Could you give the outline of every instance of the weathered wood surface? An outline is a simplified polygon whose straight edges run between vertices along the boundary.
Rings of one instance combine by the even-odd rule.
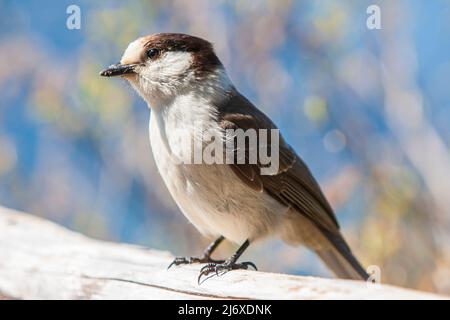
[[[135,246],[94,240],[68,230],[53,223],[33,216],[0,207],[0,298],[15,299],[215,299],[219,298],[232,299],[426,299],[443,298],[436,295],[384,285],[373,285],[362,282],[287,275],[250,271],[233,271],[222,276],[211,278],[200,285],[197,284],[197,276],[201,265],[183,266],[165,270],[173,258],[171,254]]]

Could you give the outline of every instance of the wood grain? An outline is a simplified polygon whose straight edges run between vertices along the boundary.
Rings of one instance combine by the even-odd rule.
[[[383,285],[374,285],[363,282],[288,275],[250,271],[232,271],[220,277],[214,276],[200,285],[196,284],[200,265],[181,266],[166,270],[173,257],[170,253],[148,249],[131,245],[94,240],[37,217],[0,207],[0,298],[13,297],[19,299],[439,299],[444,297],[412,290]]]

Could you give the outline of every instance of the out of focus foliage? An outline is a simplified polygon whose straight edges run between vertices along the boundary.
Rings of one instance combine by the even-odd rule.
[[[200,1],[77,1],[82,13],[81,30],[67,30],[66,9],[73,1],[27,1],[0,1],[0,204],[45,217],[97,238],[131,242],[188,255],[198,253],[208,243],[186,221],[168,195],[155,169],[148,141],[149,109],[124,81],[98,77],[101,67],[117,62],[128,43],[139,36],[157,32],[186,32],[211,40],[237,88],[274,119],[289,142],[308,163],[335,207],[345,235],[365,265],[379,265],[383,282],[450,294],[450,36],[450,2],[444,0],[428,1]],[[258,244],[246,253],[263,270],[282,271],[301,274],[330,275],[314,256],[299,248],[292,248],[274,240]],[[367,30],[366,9],[371,3],[381,6],[382,30]],[[218,254],[228,255],[232,248],[226,246]]]

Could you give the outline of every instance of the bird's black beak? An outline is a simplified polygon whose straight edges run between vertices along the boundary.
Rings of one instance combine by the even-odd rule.
[[[130,74],[135,74],[135,68],[138,64],[122,64],[118,63],[110,66],[102,71],[100,73],[101,76],[109,77],[120,76]]]

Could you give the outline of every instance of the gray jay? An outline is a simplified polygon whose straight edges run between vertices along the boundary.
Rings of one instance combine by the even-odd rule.
[[[149,132],[151,146],[157,167],[170,193],[185,216],[202,234],[217,238],[200,257],[176,258],[172,264],[207,263],[200,271],[199,279],[212,273],[221,273],[236,269],[256,268],[252,262],[237,262],[250,243],[268,236],[277,236],[292,245],[304,245],[315,252],[339,278],[367,280],[368,275],[355,257],[341,234],[334,212],[307,166],[280,135],[278,142],[278,166],[276,172],[269,174],[261,174],[263,166],[258,156],[257,162],[244,161],[228,163],[187,163],[179,160],[182,154],[191,152],[192,145],[182,140],[185,136],[198,141],[198,128],[207,129],[229,141],[228,129],[257,130],[277,129],[274,123],[241,94],[235,88],[209,42],[197,37],[184,34],[162,33],[142,37],[129,44],[119,63],[106,68],[100,74],[107,77],[119,76],[125,78],[151,108]],[[213,260],[210,255],[225,238],[242,246],[227,260]],[[250,158],[247,152],[244,160]]]

